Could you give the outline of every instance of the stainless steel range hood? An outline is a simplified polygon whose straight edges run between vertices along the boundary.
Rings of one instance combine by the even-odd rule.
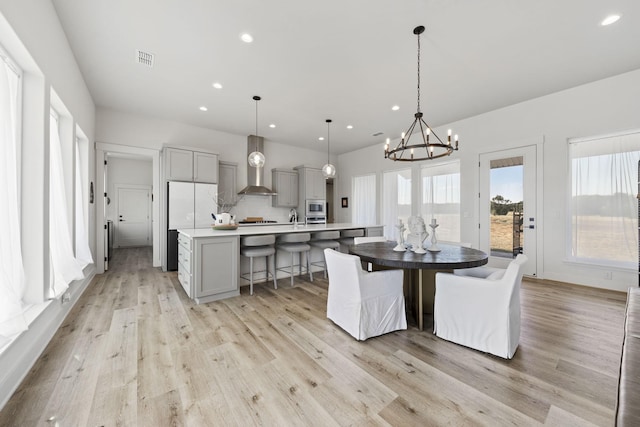
[[[249,165],[247,167],[247,186],[238,193],[240,195],[260,195],[265,196],[276,195],[277,193],[262,185],[264,181],[264,167],[253,167]],[[247,152],[247,156],[254,151],[258,151],[264,153],[263,149],[264,145],[264,138],[259,136],[249,135],[248,137]]]

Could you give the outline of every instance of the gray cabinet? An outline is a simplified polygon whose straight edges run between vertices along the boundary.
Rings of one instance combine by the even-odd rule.
[[[218,195],[218,199],[226,204],[235,205],[238,199],[237,192],[237,163],[223,161],[219,161],[219,172]]]
[[[212,153],[208,153],[176,148],[164,148],[165,168],[165,179],[171,181],[180,181],[210,183],[218,183],[218,156]]]
[[[284,169],[272,169],[272,187],[278,194],[272,197],[272,207],[289,207],[296,208],[298,205],[298,189],[299,183],[298,172],[294,170]]]
[[[218,183],[218,156],[215,154],[199,152],[195,151],[193,154],[193,181],[203,183]]]
[[[326,182],[321,169],[314,168],[303,166],[299,166],[295,168],[298,172],[299,176],[299,204],[303,205],[305,200],[326,200]]]
[[[178,279],[188,296],[198,303],[204,303],[234,296],[239,295],[238,279],[239,265],[239,236],[219,237],[205,237],[192,239],[180,232],[178,239],[179,244],[178,267]]]
[[[232,296],[239,295],[238,277],[239,267],[239,237],[235,236],[225,237],[196,238],[193,253],[195,259],[194,266],[194,285],[195,297],[197,303],[212,301]]]

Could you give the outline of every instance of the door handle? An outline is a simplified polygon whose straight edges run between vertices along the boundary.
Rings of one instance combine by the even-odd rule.
[[[529,225],[528,228],[531,229],[535,229],[535,226],[533,225]]]
[[[126,221],[124,219],[120,218],[119,221],[121,222]]]

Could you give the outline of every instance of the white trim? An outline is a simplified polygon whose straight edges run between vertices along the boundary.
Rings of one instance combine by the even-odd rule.
[[[640,133],[640,129],[632,129],[628,130],[594,136],[586,137],[582,137],[568,138],[567,140],[569,144],[585,142],[593,141],[597,140],[623,136]]]

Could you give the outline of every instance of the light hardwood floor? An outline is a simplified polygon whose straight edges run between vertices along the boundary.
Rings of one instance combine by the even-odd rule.
[[[278,291],[259,283],[252,297],[244,287],[239,297],[204,305],[194,305],[184,294],[174,273],[163,273],[152,266],[150,249],[116,249],[112,270],[94,279],[14,396],[0,413],[0,426],[70,426],[269,425],[335,425],[548,425],[563,426],[612,425],[623,328],[625,294],[550,282],[524,281],[522,292],[522,338],[514,359],[507,361],[441,340],[429,332],[430,324],[420,333],[411,319],[409,329],[358,343],[326,318],[327,281],[317,275],[313,283],[296,277],[296,287],[290,288],[288,280],[280,280]]]

